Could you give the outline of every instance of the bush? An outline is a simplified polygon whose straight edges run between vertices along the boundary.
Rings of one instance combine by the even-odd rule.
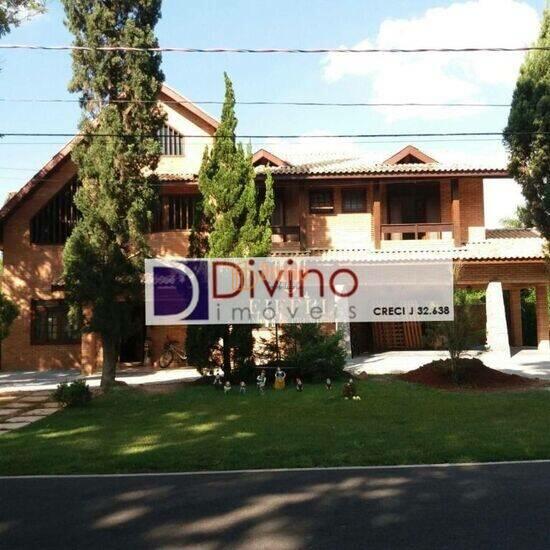
[[[59,384],[53,395],[53,399],[64,406],[72,407],[75,406],[82,406],[88,404],[91,400],[92,395],[89,387],[84,380],[76,380],[70,383],[66,383],[66,382]]]
[[[346,361],[346,353],[341,344],[342,336],[340,332],[329,334],[325,333],[320,324],[301,324],[297,325],[286,325],[282,338],[285,344],[285,355],[283,367],[291,367],[295,375],[309,381],[320,381],[328,378],[335,379],[341,377]]]

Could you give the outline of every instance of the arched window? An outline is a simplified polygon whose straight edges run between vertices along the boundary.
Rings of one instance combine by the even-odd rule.
[[[165,124],[164,124],[163,128],[159,131],[158,138],[161,145],[161,154],[169,156],[184,156],[184,136],[176,130]]]
[[[80,214],[74,203],[74,195],[76,191],[80,186],[80,183],[75,176],[55,195],[49,200],[31,220],[30,227],[31,244],[64,244],[71,233],[79,218]]]

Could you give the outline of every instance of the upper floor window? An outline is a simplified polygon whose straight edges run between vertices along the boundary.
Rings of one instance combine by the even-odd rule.
[[[33,300],[31,304],[31,344],[68,344],[80,342],[80,335],[78,331],[73,329],[69,323],[68,318],[68,308],[64,301],[58,300]]]
[[[163,128],[159,131],[158,138],[161,145],[161,154],[168,156],[184,156],[184,136],[176,130],[165,124],[164,124]]]
[[[196,202],[196,197],[187,195],[165,195],[160,197],[160,203],[158,209],[154,214],[153,231],[182,230],[189,230],[193,227]]]
[[[30,231],[31,243],[44,245],[49,244],[64,244],[71,233],[79,218],[80,214],[74,203],[74,195],[80,184],[80,183],[75,177],[70,181],[40,209],[31,220],[30,225]]]
[[[351,213],[366,212],[366,202],[365,193],[364,189],[351,189],[347,190],[342,190],[342,211],[345,213]]]
[[[331,214],[334,212],[334,208],[333,193],[331,189],[321,189],[319,190],[311,190],[309,193],[309,203],[310,213],[314,213]]]

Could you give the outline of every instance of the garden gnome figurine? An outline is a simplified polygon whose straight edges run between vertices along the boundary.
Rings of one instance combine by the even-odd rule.
[[[275,376],[274,389],[279,390],[281,390],[285,388],[285,383],[286,373],[279,367],[277,367],[275,374]]]
[[[246,392],[246,383],[243,381],[240,382],[239,393],[241,394],[245,394]]]
[[[263,394],[264,392],[267,380],[265,372],[263,369],[256,379],[257,381],[257,386],[260,393]]]
[[[302,392],[303,390],[303,383],[300,377],[296,378],[296,389],[298,392]]]
[[[231,388],[231,385],[229,380],[228,379],[225,383],[225,384],[223,387],[224,391],[224,395],[226,395],[230,392]]]
[[[355,399],[356,393],[356,389],[354,381],[351,377],[345,385],[344,385],[342,394],[345,399]]]
[[[332,390],[332,382],[330,378],[327,378],[325,384],[326,389],[328,390]]]

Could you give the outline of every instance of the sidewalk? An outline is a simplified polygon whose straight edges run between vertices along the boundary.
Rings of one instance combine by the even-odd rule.
[[[68,382],[81,378],[85,380],[91,388],[99,387],[101,378],[101,372],[84,377],[77,368],[71,370],[52,370],[39,372],[35,371],[0,371],[0,396],[5,393],[46,391],[51,392],[62,382]],[[149,368],[137,368],[128,368],[118,369],[116,379],[131,385],[156,384],[191,381],[200,377],[199,372],[192,368],[178,368],[162,370],[156,370]]]

